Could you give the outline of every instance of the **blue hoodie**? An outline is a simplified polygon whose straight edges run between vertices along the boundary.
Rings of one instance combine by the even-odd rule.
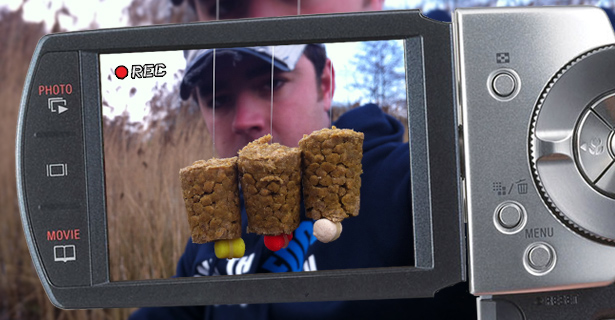
[[[409,145],[403,142],[404,128],[399,121],[384,113],[373,103],[348,111],[333,124],[339,128],[348,128],[365,133],[362,164],[363,168],[359,216],[344,220],[342,236],[335,241],[327,244],[320,243],[312,234],[313,221],[302,214],[302,221],[288,247],[273,253],[264,247],[262,236],[247,233],[242,236],[246,244],[246,251],[243,259],[216,259],[213,248],[213,243],[195,244],[189,241],[177,267],[176,277],[184,277],[273,272],[290,272],[358,268],[404,266],[413,266],[413,241],[410,199]],[[400,317],[407,318],[411,315],[419,317],[427,316],[433,319],[431,300],[413,300],[347,301],[325,302],[185,307],[143,308],[133,314],[130,319],[339,319],[388,319]],[[247,221],[244,209],[242,211],[243,231],[246,227]],[[429,313],[422,315],[422,309]]]

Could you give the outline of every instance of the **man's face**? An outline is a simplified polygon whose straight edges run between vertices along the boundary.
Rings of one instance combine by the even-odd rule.
[[[305,14],[330,13],[366,11],[382,10],[383,0],[198,0],[194,0],[197,14],[199,20],[216,20],[216,13],[220,19],[234,19],[256,17],[268,17],[297,15],[298,13]],[[219,2],[219,8],[216,9],[217,1]]]
[[[215,144],[218,158],[235,156],[238,151],[250,142],[271,132],[274,141],[294,148],[303,135],[329,126],[328,112],[334,87],[330,62],[328,60],[318,85],[314,67],[311,61],[302,54],[293,71],[287,72],[275,71],[273,77],[273,105],[272,101],[272,86],[271,65],[254,58],[247,58],[234,65],[230,63],[223,67],[217,65],[215,87],[215,115],[214,117],[212,80],[204,79],[197,89],[197,94],[200,108],[211,135],[215,127]]]

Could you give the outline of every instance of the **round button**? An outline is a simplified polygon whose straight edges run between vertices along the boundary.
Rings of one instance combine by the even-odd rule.
[[[521,222],[522,216],[522,210],[519,206],[514,203],[508,203],[500,208],[498,214],[499,223],[504,227],[508,229],[511,229],[517,226]]]
[[[612,133],[610,139],[610,146],[611,156],[614,157],[615,157],[615,133]]]
[[[609,167],[609,169],[597,180],[596,185],[597,188],[608,193],[611,197],[615,196],[615,164],[614,164]]]
[[[551,259],[551,252],[544,246],[538,246],[531,249],[529,253],[529,262],[531,266],[537,269],[542,269],[546,267],[549,263]]]
[[[612,178],[614,173],[612,169],[613,159],[613,133],[612,128],[605,123],[593,110],[588,109],[582,117],[577,132],[577,139],[575,142],[576,155],[578,158],[577,166],[578,164],[580,171],[584,173],[587,182],[602,192],[612,196],[615,192],[613,188],[615,182]],[[611,98],[610,102],[614,102]],[[599,105],[604,103],[602,101]]]
[[[516,83],[514,78],[511,74],[507,73],[500,73],[493,78],[493,91],[499,96],[504,98],[510,96],[514,92],[516,87]]]
[[[542,97],[534,107],[530,126],[530,165],[534,174],[535,185],[550,213],[578,235],[602,242],[615,243],[615,220],[613,216],[615,205],[615,184],[611,184],[610,168],[615,166],[613,158],[609,154],[612,142],[611,137],[615,121],[615,48],[609,46],[592,51],[569,61],[575,61],[560,70],[538,96]],[[597,120],[598,125],[589,124]]]
[[[493,221],[496,228],[501,232],[505,234],[513,234],[517,233],[523,229],[525,225],[527,220],[527,216],[526,212],[524,208],[520,203],[513,201],[505,201],[497,206],[494,212]]]
[[[525,252],[524,265],[527,271],[534,275],[540,276],[545,274],[549,272],[554,268],[556,261],[556,254],[554,248],[550,245],[546,243],[542,242],[537,242],[539,243],[534,243],[529,246],[528,247]]]

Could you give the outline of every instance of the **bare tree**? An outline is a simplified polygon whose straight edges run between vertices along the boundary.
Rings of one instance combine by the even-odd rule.
[[[179,23],[191,22],[196,20],[196,16],[193,10],[188,5],[186,0],[181,5],[177,6],[173,5],[171,1],[167,0],[132,0],[125,10],[125,14],[128,16],[129,24],[132,26],[138,26],[156,24]]]
[[[353,58],[350,62],[355,68],[354,82],[351,87],[364,93],[364,98],[383,107],[389,107],[393,109],[397,109],[399,102],[406,100],[404,60],[404,53],[399,40],[391,40],[389,41],[378,41],[364,42],[360,44],[360,51]]]

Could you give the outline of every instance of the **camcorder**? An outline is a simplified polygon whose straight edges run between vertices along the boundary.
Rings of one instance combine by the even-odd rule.
[[[21,217],[33,263],[48,297],[59,309],[166,306],[414,298],[427,298],[446,288],[466,281],[471,294],[477,297],[478,319],[615,319],[615,149],[615,37],[609,19],[602,9],[591,7],[534,7],[530,8],[478,8],[456,9],[451,24],[428,19],[417,10],[285,17],[97,30],[44,36],[35,50],[23,91],[17,137],[17,179]],[[411,212],[396,213],[411,217],[406,254],[412,257],[413,265],[302,272],[264,273],[165,279],[114,279],[111,257],[117,249],[110,244],[115,236],[110,218],[123,213],[112,194],[119,192],[111,183],[104,117],[113,117],[103,108],[110,101],[130,101],[116,86],[123,81],[149,81],[150,88],[157,88],[154,81],[180,73],[186,64],[184,53],[194,50],[268,46],[377,42],[394,40],[403,48],[403,103],[407,111]],[[176,190],[179,210],[183,210],[180,190]],[[153,55],[172,52],[177,59]],[[172,179],[177,179],[178,167],[171,167]],[[251,261],[239,259],[234,268]],[[183,159],[186,165],[197,159]],[[173,59],[180,65],[172,69]]]

